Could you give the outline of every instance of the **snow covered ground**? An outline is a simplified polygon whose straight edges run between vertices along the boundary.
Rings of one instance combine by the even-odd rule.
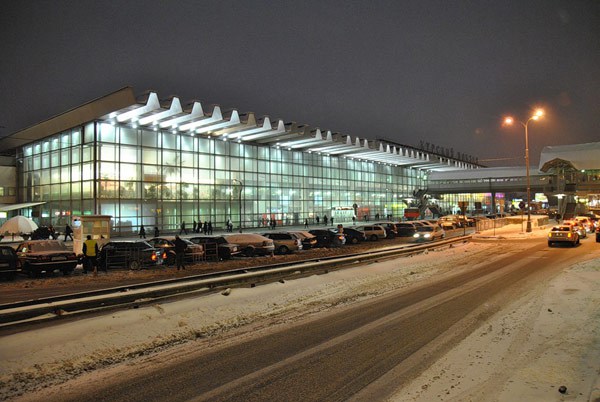
[[[186,348],[189,341],[200,339],[216,340],[232,332],[243,332],[252,326],[282,325],[304,316],[379,295],[429,278],[474,268],[479,264],[501,256],[504,249],[496,239],[508,238],[544,238],[546,230],[522,233],[520,224],[478,234],[487,242],[466,244],[414,256],[368,264],[327,274],[250,288],[233,289],[228,296],[217,293],[201,297],[117,312],[101,317],[91,317],[52,327],[4,336],[0,342],[0,399],[39,400],[57,400],[64,381],[86,381],[91,371],[107,367],[118,370],[119,364],[172,347]],[[600,251],[589,260],[569,268],[547,286],[534,289],[507,309],[498,313],[418,378],[398,391],[391,401],[473,400],[528,401],[563,400],[593,400],[591,390],[596,387],[594,397],[600,397],[598,380],[600,361]],[[510,250],[526,249],[526,243],[514,242]],[[567,396],[563,396],[556,390],[563,384],[568,387]],[[553,399],[548,399],[548,387],[553,387]]]

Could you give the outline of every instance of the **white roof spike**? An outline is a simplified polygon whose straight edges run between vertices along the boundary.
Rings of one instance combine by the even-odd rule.
[[[316,131],[315,135],[315,139],[321,140],[323,139],[321,130],[317,128]]]
[[[360,147],[360,139],[357,137],[355,141],[355,146]]]
[[[146,105],[128,111],[121,114],[117,116],[117,121],[122,122],[130,119],[134,119],[143,114],[145,114],[154,111],[152,110],[160,109],[160,104],[158,96],[155,92],[150,92]]]
[[[363,145],[363,147],[368,149],[369,148],[368,141],[369,140],[365,139]]]
[[[331,131],[328,130],[326,136],[326,140],[329,141],[333,141],[332,135]]]
[[[346,139],[346,145],[352,146],[350,145],[352,145],[351,136],[347,136]]]
[[[379,146],[379,150],[380,152],[384,152],[384,148],[382,143],[380,143]]]
[[[386,148],[386,152],[389,153],[391,152],[391,149],[389,144],[387,144]]]
[[[182,106],[178,97],[173,97],[169,110],[159,112],[139,119],[139,124],[142,125],[150,124],[150,123],[161,120],[170,116],[172,116],[183,112]]]

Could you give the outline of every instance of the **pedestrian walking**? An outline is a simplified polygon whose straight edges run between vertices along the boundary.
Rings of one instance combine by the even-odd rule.
[[[180,226],[180,230],[179,235],[181,235],[183,233],[188,234],[186,227],[185,221],[182,221]]]
[[[192,233],[196,233],[197,227],[197,223],[195,219],[194,218],[193,223]]]
[[[157,226],[155,226],[154,229],[154,237],[159,237],[159,230]]]
[[[213,234],[213,229],[212,222],[210,221],[208,221],[207,228],[208,234],[211,235]]]
[[[146,236],[146,231],[144,225],[142,224],[139,231],[139,236],[140,238],[144,238],[145,240]]]
[[[334,219],[333,215],[330,219],[330,224],[333,225],[334,225]]]
[[[72,235],[73,231],[70,225],[66,224],[65,230],[65,234],[64,241],[66,242],[68,236],[73,242],[73,237]]]
[[[277,224],[275,219],[272,219],[271,222],[271,229],[274,230],[275,230],[276,224]]]
[[[51,224],[49,227],[50,237],[54,240],[55,240],[59,237],[58,236],[55,229]]]
[[[327,215],[324,215],[323,220],[325,227],[328,223],[328,219]]]
[[[304,222],[304,228],[307,229],[309,228],[308,219],[305,219]]]
[[[202,228],[202,223],[201,219],[199,219],[196,229],[196,233],[200,233]]]
[[[175,237],[174,245],[175,243],[176,260],[177,270],[181,269],[185,270],[184,259],[185,261],[185,251],[187,247],[187,245],[177,234]]]
[[[203,234],[206,235],[208,234],[208,221],[205,221],[203,225]]]
[[[317,215],[315,219],[316,219],[316,224],[318,225],[320,222],[320,217]]]
[[[232,220],[228,219],[226,225],[226,229],[227,227],[226,231],[228,232],[232,232],[233,226]]]
[[[83,244],[82,250],[83,254],[83,270],[85,275],[89,271],[93,271],[94,276],[97,276],[97,257],[99,253],[99,248],[96,240],[92,239],[91,235],[87,235],[87,237]]]
[[[356,216],[353,215],[352,218],[353,225],[357,224],[356,223]]]

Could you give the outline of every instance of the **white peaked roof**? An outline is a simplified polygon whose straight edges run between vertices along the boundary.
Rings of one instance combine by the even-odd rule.
[[[600,142],[595,142],[591,143],[557,146],[547,146],[542,149],[539,165],[540,170],[548,162],[558,159],[570,162],[577,170],[595,170],[600,169]]]
[[[181,104],[179,98],[173,97],[165,102],[161,102],[156,92],[149,92],[144,102],[131,105],[104,115],[99,119],[111,123],[128,124],[135,127],[141,126],[156,130],[167,130],[184,135],[193,135],[209,136],[227,141],[248,142],[286,149],[368,161],[396,166],[404,166],[427,171],[458,171],[477,168],[477,165],[395,144],[389,144],[384,141],[354,137],[295,123],[286,123],[281,120],[272,120],[268,117],[257,119],[253,113],[240,114],[237,110],[224,111],[219,106],[205,107],[198,101],[193,102],[186,110]]]

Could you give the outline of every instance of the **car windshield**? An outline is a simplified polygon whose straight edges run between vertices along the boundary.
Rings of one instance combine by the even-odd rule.
[[[418,228],[417,226],[417,231],[424,232],[429,232],[433,231],[434,228],[430,226],[419,226]]]
[[[29,250],[32,252],[58,251],[63,251],[67,250],[66,246],[62,242],[56,241],[39,241],[41,242],[29,243]]]

